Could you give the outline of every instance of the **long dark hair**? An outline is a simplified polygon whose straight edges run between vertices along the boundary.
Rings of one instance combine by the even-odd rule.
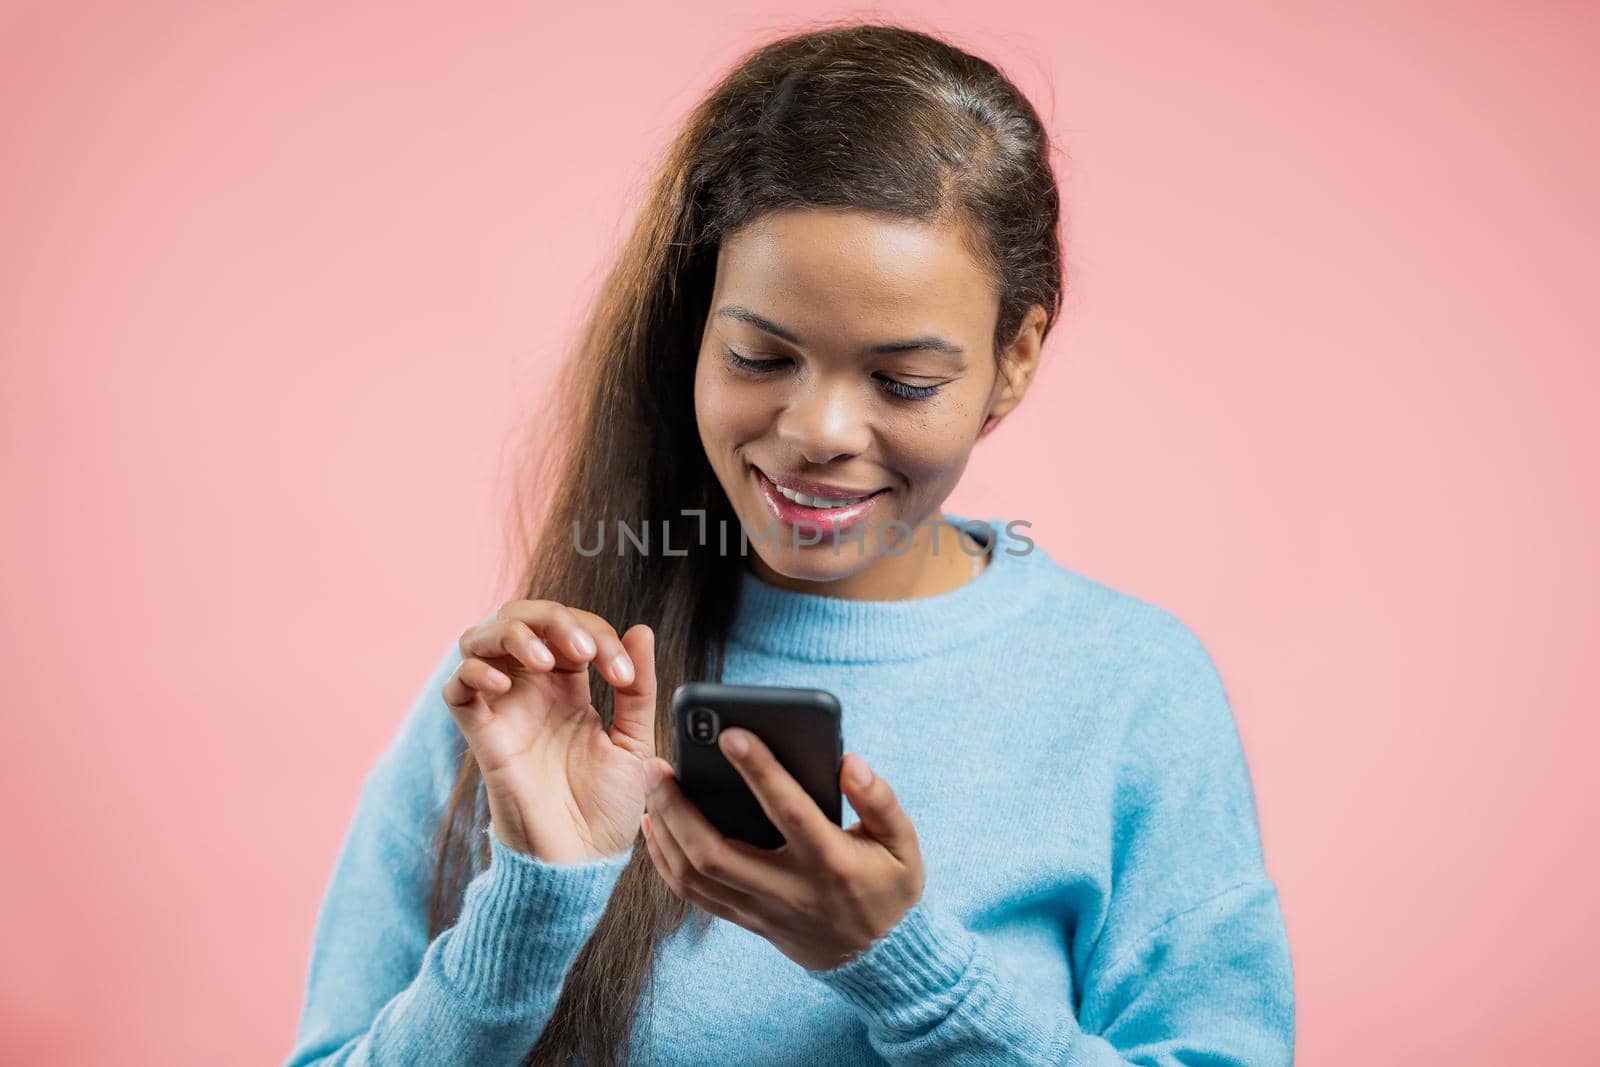
[[[1044,307],[1047,332],[1059,309],[1063,273],[1058,234],[1059,201],[1047,134],[1031,104],[995,66],[934,36],[901,26],[851,21],[780,38],[753,50],[694,108],[666,155],[561,377],[556,402],[530,417],[547,446],[530,448],[518,481],[517,538],[521,594],[593,610],[621,631],[641,621],[655,630],[658,681],[657,752],[672,758],[665,700],[681,681],[722,677],[722,650],[737,607],[741,560],[673,536],[675,555],[633,551],[583,556],[574,551],[575,523],[587,530],[686,528],[683,511],[702,509],[711,530],[724,521],[737,539],[737,521],[700,444],[693,403],[694,373],[720,241],[765,212],[797,208],[849,208],[898,219],[960,225],[973,254],[987,269],[999,296],[995,353],[1015,339],[1030,305]],[[661,942],[691,916],[710,918],[676,898],[657,876],[640,838],[592,939],[575,960],[552,1018],[524,1063],[611,1065],[626,1061],[631,1030]],[[455,922],[475,853],[479,869],[489,862],[480,772],[467,749],[436,837],[437,856],[429,908],[430,939]],[[613,694],[591,670],[595,706],[609,727]]]

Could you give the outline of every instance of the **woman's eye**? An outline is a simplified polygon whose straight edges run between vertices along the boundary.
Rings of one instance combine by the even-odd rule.
[[[731,349],[724,348],[726,355],[730,361],[736,368],[757,373],[768,372],[775,369],[786,361],[782,358],[763,360],[756,360],[745,357]]]
[[[770,359],[752,359],[744,356],[730,348],[724,347],[724,353],[731,364],[738,370],[754,374],[770,373],[779,369],[788,362],[786,357]],[[939,391],[940,386],[917,386],[881,375],[878,380],[886,392],[900,399],[913,400],[927,399]]]
[[[937,393],[940,386],[914,386],[888,377],[880,379],[885,389],[894,395],[906,399],[925,399]]]

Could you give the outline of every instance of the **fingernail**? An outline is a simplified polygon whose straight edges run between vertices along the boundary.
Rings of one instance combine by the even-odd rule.
[[[610,661],[613,672],[626,684],[631,682],[635,676],[630,658],[624,654],[618,654]]]
[[[852,782],[856,787],[861,788],[870,784],[873,778],[873,773],[864,761],[858,757],[851,773]]]
[[[577,633],[574,639],[574,645],[582,655],[591,656],[595,653],[596,649],[595,645],[591,637],[586,633],[580,630]]]
[[[547,667],[554,665],[554,656],[542,641],[534,640],[530,642],[530,654],[537,664]]]
[[[733,731],[725,731],[725,751],[729,754],[736,757],[743,757],[749,749],[748,740],[741,732]]]

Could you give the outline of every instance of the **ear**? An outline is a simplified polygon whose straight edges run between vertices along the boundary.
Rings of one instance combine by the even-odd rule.
[[[1046,320],[1046,312],[1040,305],[1033,305],[1029,309],[1015,339],[999,354],[999,370],[981,436],[988,433],[998,421],[1019,405],[1037,371]]]

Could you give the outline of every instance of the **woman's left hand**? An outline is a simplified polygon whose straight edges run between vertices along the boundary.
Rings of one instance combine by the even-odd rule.
[[[720,834],[678,787],[670,764],[656,756],[647,761],[647,812],[640,822],[655,868],[677,896],[713,914],[753,931],[807,970],[827,970],[849,961],[893,928],[921,897],[926,875],[914,827],[887,782],[873,774],[859,754],[847,754],[841,765],[841,787],[860,820],[845,830],[834,824],[753,732],[733,727],[721,732],[719,744],[787,843],[770,851]]]

